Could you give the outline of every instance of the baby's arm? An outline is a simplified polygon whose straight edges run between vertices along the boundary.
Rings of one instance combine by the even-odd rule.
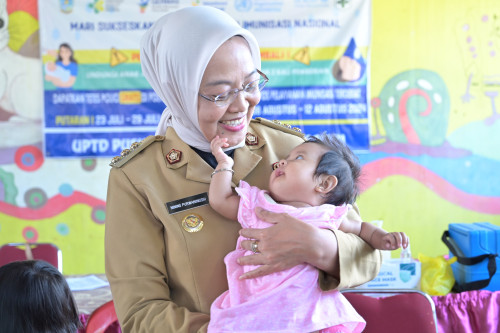
[[[234,163],[233,159],[227,155],[222,151],[222,147],[227,147],[227,139],[216,136],[211,143],[211,147],[212,153],[215,157],[218,163],[212,176],[209,191],[209,202],[211,207],[220,214],[229,219],[236,220],[239,204],[239,196],[232,191],[231,184],[233,172],[226,170],[232,170]]]
[[[407,248],[410,240],[404,232],[393,232],[389,233],[382,229],[370,223],[364,222],[361,223],[353,221],[344,220],[338,228],[342,231],[356,234],[373,247],[373,248],[381,250],[394,250],[400,248],[400,247]]]

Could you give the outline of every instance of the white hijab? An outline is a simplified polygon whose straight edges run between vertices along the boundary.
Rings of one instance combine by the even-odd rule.
[[[189,145],[203,151],[210,152],[210,144],[201,131],[199,126],[197,109],[199,88],[206,67],[216,50],[226,41],[235,35],[239,35],[245,38],[249,45],[255,67],[259,69],[261,63],[259,46],[255,38],[248,30],[241,28],[235,20],[226,13],[213,7],[195,6],[180,9],[169,13],[157,20],[141,39],[141,59],[142,71],[147,80],[166,106],[157,129],[156,134],[164,135],[168,126],[172,126],[181,139]]]

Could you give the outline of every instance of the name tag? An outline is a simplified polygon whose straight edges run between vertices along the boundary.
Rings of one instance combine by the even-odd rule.
[[[208,194],[207,192],[195,195],[181,199],[165,203],[167,209],[169,214],[173,214],[184,211],[190,209],[202,206],[209,204]]]

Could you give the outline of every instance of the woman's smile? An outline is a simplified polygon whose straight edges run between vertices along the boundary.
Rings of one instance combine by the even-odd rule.
[[[219,121],[219,124],[226,130],[234,132],[237,132],[245,128],[246,124],[246,117],[241,117],[241,118],[229,120],[223,120]]]

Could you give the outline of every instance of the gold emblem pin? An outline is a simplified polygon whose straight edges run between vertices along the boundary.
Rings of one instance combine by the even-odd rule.
[[[182,156],[182,152],[178,150],[174,149],[172,149],[166,156],[166,158],[169,163],[170,164],[174,164],[180,161]]]
[[[199,215],[195,214],[192,214],[185,216],[182,221],[182,226],[186,231],[191,233],[200,231],[202,228],[204,223],[202,219]]]
[[[247,145],[250,146],[258,145],[258,137],[254,135],[251,133],[247,133],[246,136],[246,140],[245,140]]]

